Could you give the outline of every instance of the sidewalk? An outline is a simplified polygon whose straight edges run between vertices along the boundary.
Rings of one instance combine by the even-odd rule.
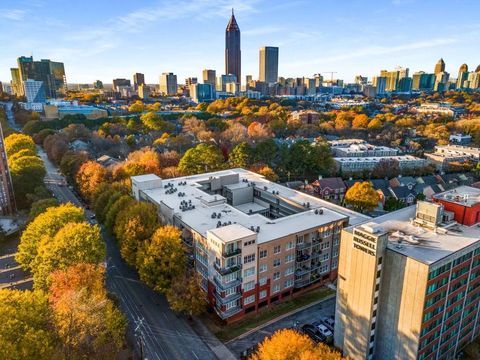
[[[268,321],[256,327],[251,329],[244,333],[226,342],[225,344],[228,344],[232,342],[237,341],[246,337],[251,334],[260,330],[285,318],[295,314],[309,308],[317,305],[321,303],[329,300],[335,297],[337,294],[332,294],[315,302],[313,302],[302,307],[293,310],[289,312]]]
[[[209,347],[219,360],[238,360],[233,354],[219,339],[215,337],[205,325],[198,319],[194,318],[192,323],[192,327],[197,334],[201,337],[205,344]]]

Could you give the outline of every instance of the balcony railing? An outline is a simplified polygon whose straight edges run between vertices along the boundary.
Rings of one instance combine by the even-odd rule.
[[[241,298],[242,297],[242,293],[240,292],[233,294],[230,295],[225,297],[221,297],[220,294],[219,294],[215,292],[214,295],[217,301],[217,303],[224,304]]]
[[[226,275],[239,270],[242,268],[238,265],[236,265],[228,267],[224,267],[222,268],[220,267],[216,264],[214,264],[214,267],[217,272],[221,275]]]
[[[214,282],[220,289],[224,290],[230,288],[234,286],[237,286],[241,284],[242,280],[239,276],[239,278],[234,280],[227,283],[223,283],[217,276],[214,276]]]
[[[226,258],[227,257],[236,256],[234,255],[239,255],[241,252],[241,248],[237,248],[235,249],[225,249],[225,250],[222,255]]]
[[[296,246],[297,250],[299,250],[311,247],[312,245],[312,243],[310,242],[304,242],[302,243],[297,243]]]

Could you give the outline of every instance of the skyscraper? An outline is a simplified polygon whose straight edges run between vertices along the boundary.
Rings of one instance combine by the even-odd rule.
[[[27,99],[28,104],[29,103],[45,103],[45,86],[43,82],[30,79],[27,80],[23,82],[24,88],[24,93]]]
[[[259,81],[265,82],[271,84],[278,82],[278,67],[279,47],[274,47],[266,46],[259,49]]]
[[[55,62],[48,59],[42,59],[39,61],[34,61],[32,57],[26,57],[22,56],[22,57],[17,58],[18,69],[21,81],[23,82],[29,79],[43,82],[45,94],[48,97],[53,98],[66,93],[66,81],[64,64],[60,62]],[[12,81],[14,80],[12,71]]]
[[[215,87],[216,81],[216,71],[214,70],[208,69],[204,69],[203,72],[203,83],[205,84],[209,84]]]
[[[231,74],[235,75],[238,82],[241,83],[241,53],[240,30],[236,20],[232,8],[232,15],[226,29],[225,40],[225,74],[227,75]]]
[[[441,72],[444,72],[445,70],[445,63],[442,57],[436,64],[435,66],[434,73],[436,75]]]
[[[140,73],[136,73],[133,75],[134,83],[134,89],[137,90],[140,85],[145,85],[145,79],[144,74]]]
[[[23,96],[24,92],[23,85],[19,68],[11,68],[11,79],[12,77],[11,84],[13,92],[16,96]]]
[[[176,95],[177,93],[177,77],[175,74],[171,73],[162,73],[162,75],[160,75],[159,88],[159,89],[162,94],[169,95]]]
[[[459,73],[458,74],[456,87],[459,89],[465,88],[465,82],[467,81],[469,73],[468,70],[468,65],[466,64],[462,64],[459,69]]]

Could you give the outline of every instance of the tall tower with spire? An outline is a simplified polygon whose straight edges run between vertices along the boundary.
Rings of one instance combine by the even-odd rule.
[[[435,66],[434,73],[436,75],[440,73],[445,71],[445,63],[442,57],[436,64]]]
[[[233,8],[232,10],[232,14],[229,22],[226,29],[225,41],[225,74],[231,74],[236,75],[237,83],[241,83],[241,52],[240,31],[239,27],[235,18]]]

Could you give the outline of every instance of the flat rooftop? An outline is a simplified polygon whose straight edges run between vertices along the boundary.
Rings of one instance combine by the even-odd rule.
[[[186,224],[204,237],[208,231],[217,228],[217,223],[228,224],[238,224],[248,229],[260,227],[257,237],[257,242],[262,243],[295,233],[324,225],[336,221],[349,218],[349,224],[354,225],[367,221],[370,217],[329,202],[266,180],[264,176],[239,168],[209,173],[163,180],[163,186],[171,182],[178,191],[171,193],[163,187],[142,191],[152,201],[167,207]],[[228,204],[223,196],[209,194],[201,189],[203,183],[212,179],[235,174],[239,175],[239,181],[225,186],[229,189],[248,186],[248,182],[253,183],[259,190],[267,187],[269,193],[275,192],[275,196],[287,202],[305,208],[301,212],[276,219],[271,219],[260,214],[247,214],[250,208],[253,212],[262,210],[262,204],[249,202],[234,206]],[[190,210],[181,211],[180,207],[184,201],[188,202]],[[212,217],[213,213],[220,214],[220,218]],[[307,208],[303,206],[307,203],[311,205]],[[179,197],[178,192],[185,195]],[[148,180],[152,178],[144,178]]]
[[[398,253],[429,265],[441,260],[464,248],[474,244],[480,242],[480,229],[475,225],[470,227],[459,224],[454,227],[455,231],[450,230],[445,233],[435,232],[427,228],[416,226],[411,223],[410,219],[415,218],[416,206],[414,205],[409,207],[396,211],[371,219],[369,223],[377,224],[383,231],[389,233],[389,241],[387,245],[387,249]],[[402,240],[401,244],[398,243],[398,231],[402,234]],[[354,227],[351,227],[347,230],[351,231]]]
[[[468,186],[459,186],[457,188],[433,195],[433,198],[438,200],[445,201],[458,204],[464,206],[470,207],[480,203],[480,189]]]
[[[378,162],[385,159],[401,161],[412,161],[425,160],[411,155],[396,155],[394,156],[385,156],[363,157],[334,157],[334,160],[340,162],[361,162],[359,163],[366,162]]]

